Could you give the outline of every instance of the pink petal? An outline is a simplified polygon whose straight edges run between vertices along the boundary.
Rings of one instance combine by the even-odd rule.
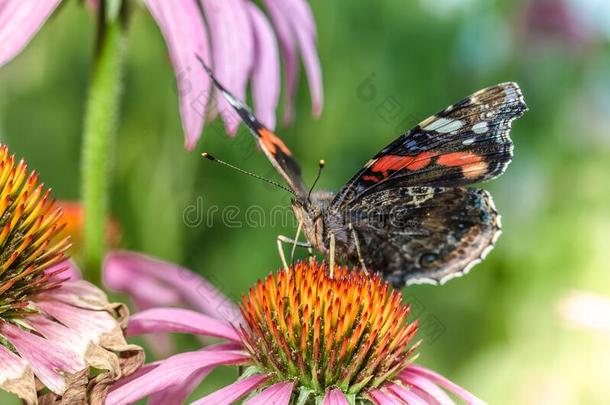
[[[206,367],[195,372],[185,380],[182,384],[171,387],[161,392],[154,394],[149,398],[148,405],[182,405],[186,399],[208,374],[213,371],[214,367]]]
[[[267,381],[269,377],[261,374],[257,374],[231,384],[204,397],[192,403],[191,405],[206,405],[210,404],[221,405],[229,405],[246,395],[255,390]]]
[[[33,374],[26,361],[5,348],[4,346],[0,345],[0,375],[0,390],[5,390],[17,395],[27,403],[35,403],[37,398],[35,386],[35,380]]]
[[[269,404],[278,405],[289,405],[294,386],[294,382],[286,381],[284,382],[277,383],[267,388],[257,395],[244,403],[244,405],[265,405]]]
[[[159,363],[157,367],[151,369],[148,373],[142,374],[117,388],[113,387],[106,400],[106,405],[122,405],[132,403],[147,396],[184,383],[196,372],[208,367],[212,368],[219,365],[230,365],[243,363],[249,359],[249,355],[243,352],[227,351],[212,351],[202,350],[196,352],[182,353],[171,357]]]
[[[387,388],[391,392],[398,398],[402,399],[406,403],[410,405],[427,405],[430,403],[436,403],[434,402],[427,402],[411,390],[396,384],[389,384]]]
[[[65,388],[65,381],[62,373],[75,373],[82,370],[86,367],[85,363],[76,357],[72,352],[68,351],[59,345],[53,342],[25,331],[6,322],[0,321],[0,335],[4,336],[15,348],[21,357],[27,361],[36,375],[46,387],[56,394],[62,394]]]
[[[37,301],[36,306],[62,323],[80,335],[82,339],[94,342],[99,343],[102,336],[111,332],[119,326],[116,320],[108,313],[104,311],[95,311],[79,308],[56,301]]]
[[[392,395],[386,393],[379,389],[372,389],[368,391],[368,395],[373,402],[378,405],[401,405],[402,402]]]
[[[59,288],[47,291],[39,295],[39,301],[58,301],[78,308],[97,310],[105,310],[109,305],[106,294],[100,289],[87,281],[81,280],[69,280],[62,283]]]
[[[212,49],[212,56],[214,72],[219,81],[240,100],[244,100],[247,82],[253,58],[253,44],[251,27],[244,0],[202,0],[201,1],[210,30]],[[240,121],[236,114],[223,97],[217,93],[216,101],[218,105],[218,109],[225,122],[225,127],[230,134],[235,134]]]
[[[486,403],[466,390],[437,373],[433,371],[420,366],[410,365],[408,368],[399,374],[399,378],[407,382],[408,384],[408,379],[414,375],[424,377],[454,393],[456,395],[469,404],[484,404]]]
[[[161,30],[169,51],[175,74],[179,93],[180,113],[185,134],[185,147],[190,150],[194,148],[202,133],[210,92],[211,81],[207,75],[201,73],[197,55],[209,62],[210,56],[208,38],[204,20],[199,8],[195,0],[183,0],[178,7],[165,0],[146,0],[145,3]]]
[[[86,351],[89,345],[89,340],[83,339],[70,329],[59,323],[40,315],[32,315],[28,317],[28,324],[35,330],[47,339],[56,343],[72,353],[79,358],[84,360]]]
[[[144,255],[123,251],[117,251],[108,255],[105,261],[103,270],[104,282],[108,288],[123,292],[133,297],[145,297],[147,302],[155,302],[155,297],[138,288],[139,280],[156,279],[175,289],[183,298],[189,304],[194,308],[217,319],[232,323],[241,323],[242,319],[238,308],[229,299],[203,278],[189,270],[171,263],[160,261]]]
[[[350,405],[347,399],[342,391],[338,389],[332,389],[327,391],[326,392],[322,404],[323,405]]]
[[[164,358],[176,352],[174,342],[171,336],[164,334],[149,334],[145,336],[145,339],[152,352],[156,358]]]
[[[111,390],[113,391],[139,378],[148,373],[159,366],[163,361],[162,360],[143,365],[130,375],[126,377],[121,378],[116,382],[112,385]]]
[[[38,31],[54,10],[62,0],[4,0],[0,5],[0,45],[0,66],[4,65],[22,51],[27,44]]]
[[[66,261],[56,264],[44,270],[48,275],[59,271],[58,276],[67,280],[80,280],[81,278],[80,270],[76,264],[73,260],[66,260]]]
[[[255,37],[255,50],[256,54],[252,77],[252,86],[254,103],[256,108],[256,115],[264,125],[271,129],[275,129],[276,117],[276,110],[279,97],[280,83],[280,63],[277,44],[274,32],[266,17],[255,4],[248,2],[247,5]]]
[[[454,401],[440,388],[434,383],[428,379],[412,373],[404,374],[404,376],[408,376],[408,381],[403,379],[403,382],[411,386],[411,390],[426,401],[429,402],[435,402],[444,405],[455,405]]]
[[[313,115],[316,117],[320,115],[322,109],[323,99],[322,79],[320,63],[316,48],[316,41],[315,26],[309,5],[304,0],[287,0],[277,2],[283,10],[284,17],[290,20],[297,40],[307,75],[308,79],[312,102]]]
[[[316,37],[316,28],[314,16],[308,3],[306,0],[284,0],[285,3],[292,11],[291,15],[294,16],[293,21],[298,21],[297,27],[310,35],[315,39]]]
[[[285,74],[285,97],[283,122],[288,123],[292,122],[294,115],[294,105],[297,81],[298,81],[298,61],[297,42],[289,23],[284,17],[279,4],[274,0],[263,0],[268,10],[279,40],[282,49]]]
[[[198,334],[207,336],[223,338],[237,342],[242,342],[234,328],[223,322],[191,310],[176,308],[156,308],[140,312],[130,317],[127,332],[127,334],[131,336],[149,333],[161,333],[165,332]]]

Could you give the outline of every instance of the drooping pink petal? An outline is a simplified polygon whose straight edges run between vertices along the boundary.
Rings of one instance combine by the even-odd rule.
[[[406,403],[412,405],[428,405],[429,403],[427,402],[411,390],[407,388],[401,386],[397,384],[389,384],[387,388],[391,392],[398,398],[402,399]]]
[[[130,317],[127,332],[127,334],[131,336],[149,333],[169,332],[174,333],[188,333],[228,339],[239,343],[241,340],[235,329],[228,324],[210,317],[191,310],[176,308],[154,308],[137,313]]]
[[[203,350],[195,352],[182,353],[171,357],[163,361],[146,373],[142,374],[117,388],[113,387],[106,400],[106,405],[122,405],[132,403],[147,396],[184,383],[196,372],[207,367],[212,368],[221,364],[226,365],[238,364],[248,360],[250,356],[240,351],[212,351]]]
[[[174,342],[171,336],[166,334],[149,334],[145,336],[145,339],[150,348],[150,349],[156,358],[164,358],[176,352]]]
[[[210,31],[212,50],[213,69],[220,82],[240,100],[244,100],[246,87],[253,59],[253,47],[252,32],[244,0],[201,0]],[[223,97],[218,92],[216,98],[218,110],[225,122],[225,126],[229,134],[235,134],[240,121],[236,114]]]
[[[402,403],[401,401],[392,395],[383,391],[379,389],[372,389],[367,392],[369,397],[376,405],[401,405]]]
[[[343,392],[337,388],[326,391],[322,404],[323,405],[349,405],[349,403]]]
[[[294,386],[294,382],[289,381],[277,383],[265,389],[254,397],[244,403],[244,405],[265,405],[269,404],[280,405],[289,405]]]
[[[33,373],[26,362],[18,356],[5,348],[4,346],[0,345],[0,390],[4,390],[13,393],[22,399],[27,403],[35,403],[37,396],[35,388],[35,382]]]
[[[463,388],[454,383],[437,373],[433,371],[423,367],[415,365],[410,365],[407,369],[400,373],[398,377],[408,382],[408,379],[414,375],[423,377],[428,379],[434,383],[443,387],[450,391],[469,404],[473,404],[480,405],[486,403]]]
[[[121,378],[116,382],[112,385],[111,390],[116,390],[121,387],[131,382],[132,381],[137,379],[148,373],[159,366],[163,361],[162,360],[143,365],[130,375],[126,377]]]
[[[252,25],[255,41],[255,55],[252,76],[252,92],[257,116],[264,125],[271,129],[275,129],[276,119],[276,110],[279,98],[280,84],[280,63],[277,43],[273,30],[266,17],[255,4],[248,2],[247,5]]]
[[[28,317],[27,321],[30,326],[47,339],[56,343],[74,354],[79,358],[84,359],[85,357],[85,353],[89,344],[88,340],[80,338],[80,336],[62,324],[51,320],[41,315],[36,314]]]
[[[296,89],[298,78],[299,66],[298,68],[299,61],[297,47],[297,41],[288,20],[284,18],[283,14],[278,3],[274,0],[263,0],[268,10],[280,43],[284,65],[285,75],[284,94],[285,92],[283,123],[286,124],[292,122],[294,118],[294,106]]]
[[[27,44],[38,31],[62,0],[4,0],[0,5],[0,66],[4,65],[22,51]]]
[[[104,311],[93,311],[79,308],[56,301],[37,301],[36,306],[48,314],[49,314],[80,335],[84,339],[96,343],[100,342],[102,336],[111,332],[117,327],[117,322],[110,314]]]
[[[86,309],[99,310],[103,310],[107,308],[108,302],[106,295],[103,291],[87,281],[81,280],[71,280],[63,282],[59,288],[47,291],[39,295],[41,301],[58,301],[73,306]]]
[[[320,63],[316,48],[316,39],[315,26],[310,8],[307,2],[303,0],[286,0],[277,2],[283,11],[284,17],[290,20],[295,36],[297,40],[307,75],[312,103],[312,110],[315,117],[320,115],[322,108],[323,100],[322,77]]]
[[[183,0],[178,7],[165,0],[146,0],[145,3],[161,30],[168,48],[175,73],[178,89],[182,124],[185,134],[185,147],[190,150],[194,148],[202,132],[209,99],[211,82],[208,75],[202,74],[199,62],[196,58],[197,54],[209,63],[211,56],[205,21],[195,0]]]
[[[151,395],[148,401],[148,405],[182,405],[186,399],[201,382],[215,368],[211,366],[197,371],[192,374],[181,384],[169,388],[163,391]]]
[[[66,387],[63,375],[67,373],[75,373],[84,369],[87,365],[71,352],[53,342],[25,331],[6,322],[0,321],[0,335],[7,339],[15,348],[21,357],[29,363],[34,373],[47,388],[57,394],[61,395]]]
[[[221,405],[229,405],[246,395],[255,390],[267,381],[269,377],[265,375],[257,374],[231,384],[204,397],[192,403],[191,405],[206,405],[210,404]]]
[[[125,293],[133,297],[140,297],[145,296],[146,302],[155,302],[155,297],[138,288],[138,281],[144,279],[156,279],[175,289],[181,296],[184,301],[195,309],[213,317],[234,324],[241,323],[242,319],[238,308],[234,303],[206,280],[193,272],[177,265],[162,261],[140,254],[124,251],[117,251],[109,254],[105,260],[103,272],[104,283],[108,288]]]

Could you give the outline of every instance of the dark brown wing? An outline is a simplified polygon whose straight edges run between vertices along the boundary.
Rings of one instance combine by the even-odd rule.
[[[381,272],[395,286],[423,283],[442,284],[452,278],[463,275],[474,265],[480,262],[492,248],[500,233],[500,217],[496,211],[491,197],[485,190],[466,188],[412,187],[396,187],[367,195],[350,207],[349,216],[358,238],[361,252],[367,266],[372,270]]]
[[[455,104],[428,118],[386,147],[370,160],[361,171],[357,173],[337,195],[332,205],[337,208],[348,204],[363,195],[387,188],[388,184],[398,180],[405,186],[461,186],[492,179],[502,174],[512,157],[513,144],[509,136],[512,121],[523,115],[527,108],[519,87],[516,83],[503,83],[479,91]]]

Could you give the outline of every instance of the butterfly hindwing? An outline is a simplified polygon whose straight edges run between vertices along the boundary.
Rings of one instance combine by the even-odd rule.
[[[528,110],[517,83],[504,83],[481,90],[426,119],[405,134],[401,136],[373,157],[348,183],[338,194],[332,205],[337,206],[345,204],[365,194],[388,188],[392,180],[401,179],[400,184],[404,186],[461,186],[491,179],[501,175],[512,158],[513,145],[509,135],[511,122]]]
[[[349,217],[357,236],[361,252],[367,266],[382,271],[384,277],[396,286],[420,283],[441,284],[450,279],[465,273],[491,250],[500,233],[499,216],[488,193],[483,189],[428,187],[395,187],[367,195],[351,206]]]

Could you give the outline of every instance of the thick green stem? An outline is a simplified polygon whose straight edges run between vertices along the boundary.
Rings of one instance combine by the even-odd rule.
[[[98,41],[86,109],[82,149],[81,194],[85,213],[83,237],[83,261],[85,278],[97,284],[101,282],[101,264],[106,248],[106,225],[109,212],[109,201],[110,175],[115,131],[120,102],[123,65],[123,49],[125,40],[121,18],[107,18],[102,2],[98,24]]]

